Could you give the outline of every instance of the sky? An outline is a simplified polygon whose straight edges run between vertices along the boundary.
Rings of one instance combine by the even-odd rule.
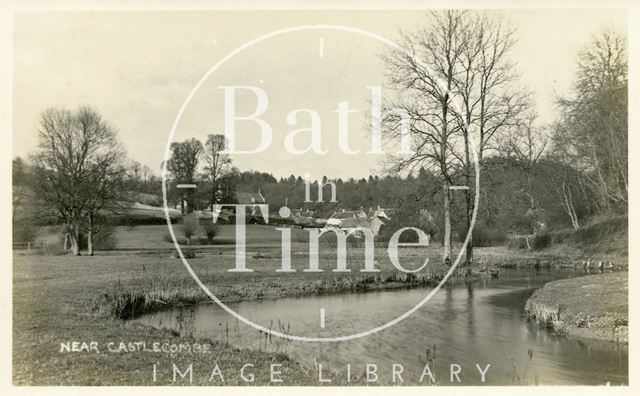
[[[172,126],[181,107],[194,87],[210,68],[232,51],[250,40],[276,30],[299,25],[322,24],[340,25],[365,30],[395,41],[401,32],[425,26],[427,19],[424,11],[342,11],[93,12],[19,13],[14,18],[14,46],[13,155],[26,157],[37,148],[37,125],[40,114],[47,108],[76,108],[82,105],[92,105],[117,129],[130,157],[159,173]],[[253,86],[265,92],[270,102],[261,118],[272,128],[273,137],[269,149],[257,154],[236,154],[232,156],[233,164],[242,170],[253,169],[272,173],[278,177],[292,174],[349,178],[381,173],[382,154],[365,154],[371,147],[370,106],[370,85],[385,88],[381,55],[388,47],[375,39],[349,32],[324,29],[293,32],[267,39],[243,50],[219,67],[200,87],[186,108],[175,133],[174,142],[194,137],[204,141],[207,134],[224,132],[224,86]],[[627,16],[624,10],[521,10],[497,11],[516,29],[518,40],[510,55],[521,75],[520,85],[533,91],[541,121],[551,121],[557,114],[555,97],[569,93],[576,69],[576,55],[600,29],[611,28],[626,33]],[[296,121],[286,116],[297,109],[311,109],[319,115],[322,148],[329,151],[324,155],[313,154],[291,155],[284,150],[285,138],[297,129],[309,127],[310,115],[299,111]],[[348,115],[349,146],[361,154],[350,155],[340,151],[338,143],[338,104],[345,101],[353,112]],[[258,146],[261,134],[255,122],[237,121],[238,149],[250,150]],[[239,88],[236,100],[237,115],[248,115],[257,109],[254,91]],[[293,144],[304,148],[309,140],[299,136]]]

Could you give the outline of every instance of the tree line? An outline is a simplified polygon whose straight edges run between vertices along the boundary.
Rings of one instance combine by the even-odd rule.
[[[559,111],[557,122],[543,126],[537,119],[534,100],[528,89],[519,85],[520,77],[509,54],[516,42],[516,32],[498,15],[481,12],[452,10],[431,12],[425,28],[403,33],[403,45],[407,52],[393,50],[384,54],[387,81],[392,93],[385,98],[383,126],[387,138],[394,139],[410,136],[412,149],[410,153],[389,158],[387,170],[391,172],[409,172],[421,166],[430,169],[442,185],[443,261],[451,260],[452,219],[451,214],[453,199],[450,187],[459,183],[469,187],[464,193],[467,230],[471,230],[475,191],[474,175],[477,167],[484,173],[488,157],[516,158],[528,180],[525,190],[530,202],[528,212],[533,224],[544,230],[543,212],[539,207],[539,191],[534,191],[532,184],[535,173],[541,171],[541,162],[556,164],[555,172],[549,173],[560,205],[571,219],[574,228],[581,227],[576,205],[586,195],[597,204],[596,211],[625,210],[627,201],[627,72],[626,39],[618,33],[606,31],[597,36],[579,55],[577,75],[570,96],[557,99]],[[473,237],[466,250],[466,263],[473,262]]]
[[[284,205],[311,210],[316,217],[327,217],[334,211],[343,209],[396,208],[396,213],[388,228],[415,225],[417,209],[426,209],[436,221],[430,226],[444,245],[443,260],[451,260],[451,241],[468,233],[475,208],[475,166],[479,166],[481,187],[476,226],[466,252],[467,264],[473,261],[473,244],[481,244],[483,229],[502,234],[544,232],[550,226],[582,227],[588,219],[596,215],[627,212],[628,196],[627,54],[625,36],[607,29],[597,34],[579,53],[572,91],[557,99],[558,112],[553,122],[542,123],[537,115],[532,93],[520,85],[519,73],[510,57],[517,33],[498,15],[465,11],[438,11],[430,14],[424,28],[403,32],[403,46],[408,52],[389,51],[382,54],[388,89],[383,101],[383,133],[390,141],[409,135],[412,152],[388,157],[379,174],[359,179],[322,178],[337,185],[339,203],[304,203],[304,181],[299,175],[277,178],[263,171],[239,171],[224,150],[224,135],[210,133],[203,142],[194,138],[170,144],[171,157],[160,166],[168,172],[169,204],[179,204],[184,214],[197,209],[210,208],[213,203],[236,203],[236,191],[261,191],[274,211]],[[106,218],[127,212],[128,202],[141,200],[139,193],[146,193],[154,206],[161,203],[152,197],[161,196],[161,178],[149,168],[127,158],[114,127],[89,106],[75,110],[51,109],[42,113],[38,126],[39,147],[26,164],[20,159],[14,160],[14,221],[19,215],[26,186],[34,193],[30,211],[55,218],[64,228],[65,247],[79,255],[81,234],[86,235],[89,254],[93,253],[92,239],[103,230]],[[468,189],[453,193],[450,186],[467,185]],[[177,184],[195,184],[197,189],[178,189]]]

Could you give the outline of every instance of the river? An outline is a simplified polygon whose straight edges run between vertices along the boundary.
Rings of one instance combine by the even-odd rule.
[[[487,369],[484,385],[603,385],[607,383],[618,385],[628,383],[628,351],[626,345],[573,339],[551,334],[529,322],[524,311],[525,302],[532,292],[548,281],[582,274],[574,271],[555,271],[503,269],[497,279],[448,283],[421,308],[405,320],[384,331],[354,340],[328,343],[289,341],[259,333],[256,329],[240,322],[213,303],[205,303],[147,314],[137,320],[158,328],[169,328],[181,333],[228,343],[238,347],[285,353],[311,370],[316,370],[321,363],[326,378],[346,378],[347,364],[356,384],[364,385],[366,364],[378,377],[377,384],[392,384],[393,364],[399,372],[401,366],[403,384],[428,384],[431,377],[423,375],[426,362],[438,385],[477,385],[483,383],[479,370]],[[328,295],[249,301],[230,304],[233,309],[249,319],[266,327],[308,337],[332,337],[362,332],[385,323],[411,308],[427,294],[428,288],[419,288],[351,294]],[[324,329],[321,325],[320,310],[324,310]],[[458,376],[450,375],[460,368]]]

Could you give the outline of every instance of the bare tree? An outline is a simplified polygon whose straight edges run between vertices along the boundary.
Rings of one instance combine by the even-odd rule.
[[[225,146],[225,139],[224,135],[216,134],[209,134],[204,147],[205,175],[211,186],[211,203],[214,204],[218,202],[219,196],[218,191],[220,187],[221,178],[229,171],[231,162],[228,154],[223,153]]]
[[[500,140],[500,151],[503,156],[515,158],[526,175],[526,187],[522,189],[522,193],[526,196],[529,201],[528,217],[531,221],[531,230],[535,233],[538,226],[542,221],[543,213],[538,206],[538,201],[533,183],[539,163],[547,151],[550,140],[549,126],[537,124],[537,115],[534,111],[530,111],[525,116],[520,119],[518,124],[514,127],[509,129],[509,133]]]
[[[621,34],[610,31],[601,31],[579,55],[578,62],[578,72],[572,97],[559,99],[563,113],[554,137],[554,145],[561,145],[567,155],[571,156],[570,160],[573,166],[583,171],[590,184],[597,186],[599,193],[598,201],[600,209],[626,208],[628,200],[628,165],[627,161],[628,141],[628,65],[626,49],[626,38]]]
[[[411,138],[411,154],[392,157],[390,171],[397,172],[422,166],[433,169],[440,177],[442,181],[444,225],[443,230],[443,262],[451,261],[451,174],[454,160],[451,149],[456,126],[452,103],[451,91],[454,87],[460,59],[465,46],[467,23],[464,12],[459,11],[431,12],[429,27],[404,36],[404,46],[411,54],[397,51],[386,54],[383,58],[387,67],[387,78],[390,86],[397,94],[396,98],[387,98],[384,107],[383,125],[385,134],[389,139],[402,138],[407,127]]]
[[[550,137],[547,126],[536,125],[537,116],[535,112],[530,112],[516,127],[510,130],[508,135],[503,143],[503,147],[501,150],[503,155],[516,158],[522,166],[527,178],[527,190],[525,194],[529,200],[531,209],[536,209],[537,205],[537,201],[532,184],[536,166],[544,154],[550,141]]]
[[[124,150],[117,140],[117,131],[102,118],[98,112],[90,108],[81,108],[77,114],[77,122],[82,134],[99,136],[102,141],[102,147],[97,150],[87,168],[87,174],[83,194],[86,198],[86,216],[87,248],[89,256],[94,254],[94,236],[104,228],[106,224],[99,224],[98,219],[104,219],[105,215],[120,215],[126,211],[127,206],[123,204],[126,198],[124,194],[123,186],[125,171],[125,154]]]
[[[39,127],[39,151],[32,156],[34,170],[32,187],[45,206],[51,205],[56,211],[64,226],[66,239],[70,242],[74,255],[80,255],[79,241],[83,223],[87,218],[91,223],[99,211],[115,203],[116,195],[113,173],[120,171],[123,154],[117,139],[116,131],[94,110],[88,107],[83,107],[75,112],[66,110],[50,109],[44,112],[41,116]],[[88,232],[91,240],[94,225],[90,224]],[[90,254],[94,251],[91,246]]]
[[[530,105],[530,93],[515,86],[519,76],[508,57],[510,51],[515,43],[514,31],[506,26],[500,16],[489,16],[485,13],[468,16],[467,38],[463,41],[464,45],[459,61],[459,72],[454,80],[455,92],[459,95],[461,104],[460,109],[455,109],[458,123],[458,128],[462,135],[462,153],[456,155],[463,167],[465,183],[469,188],[465,191],[466,219],[467,231],[471,231],[475,189],[472,180],[473,167],[472,149],[475,149],[480,168],[486,152],[496,148],[495,140],[500,134],[506,132],[518,122],[520,116]],[[466,264],[473,264],[473,237],[466,247]]]
[[[171,151],[171,157],[167,164],[167,168],[174,178],[176,183],[195,184],[199,160],[203,150],[202,144],[198,139],[193,138],[180,142],[173,142],[170,147]],[[192,189],[189,189],[188,196],[183,194],[181,200],[182,214],[185,215],[185,201],[187,202],[189,213],[193,210],[194,201]]]
[[[519,76],[507,58],[514,43],[514,32],[506,27],[500,18],[460,11],[445,11],[431,13],[429,27],[412,34],[405,34],[404,45],[412,54],[394,52],[384,57],[389,82],[397,94],[397,98],[386,100],[384,121],[386,137],[393,138],[401,137],[406,123],[398,113],[410,118],[409,129],[412,139],[412,154],[392,158],[392,170],[396,171],[421,165],[429,166],[443,179],[444,211],[444,261],[451,258],[451,176],[460,170],[469,189],[465,193],[467,229],[470,230],[474,204],[472,143],[474,143],[480,165],[487,150],[495,149],[494,138],[516,123],[519,116],[530,104],[528,92],[514,86]],[[473,240],[467,245],[466,258],[468,263],[473,262]]]

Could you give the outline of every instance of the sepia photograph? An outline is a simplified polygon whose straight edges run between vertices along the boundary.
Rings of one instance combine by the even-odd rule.
[[[10,330],[5,372],[14,391],[39,386],[178,386],[253,387],[341,387],[331,392],[344,393],[355,387],[449,387],[499,387],[502,392],[534,386],[630,387],[630,307],[636,303],[629,293],[630,223],[629,109],[638,96],[629,86],[638,13],[629,7],[560,2],[543,7],[431,4],[427,1],[373,8],[361,3],[333,7],[309,1],[307,7],[277,6],[275,1],[259,7],[148,8],[70,7],[16,7],[7,17],[9,67],[6,147],[7,193],[4,240],[12,242],[5,261],[11,272],[3,305]]]

